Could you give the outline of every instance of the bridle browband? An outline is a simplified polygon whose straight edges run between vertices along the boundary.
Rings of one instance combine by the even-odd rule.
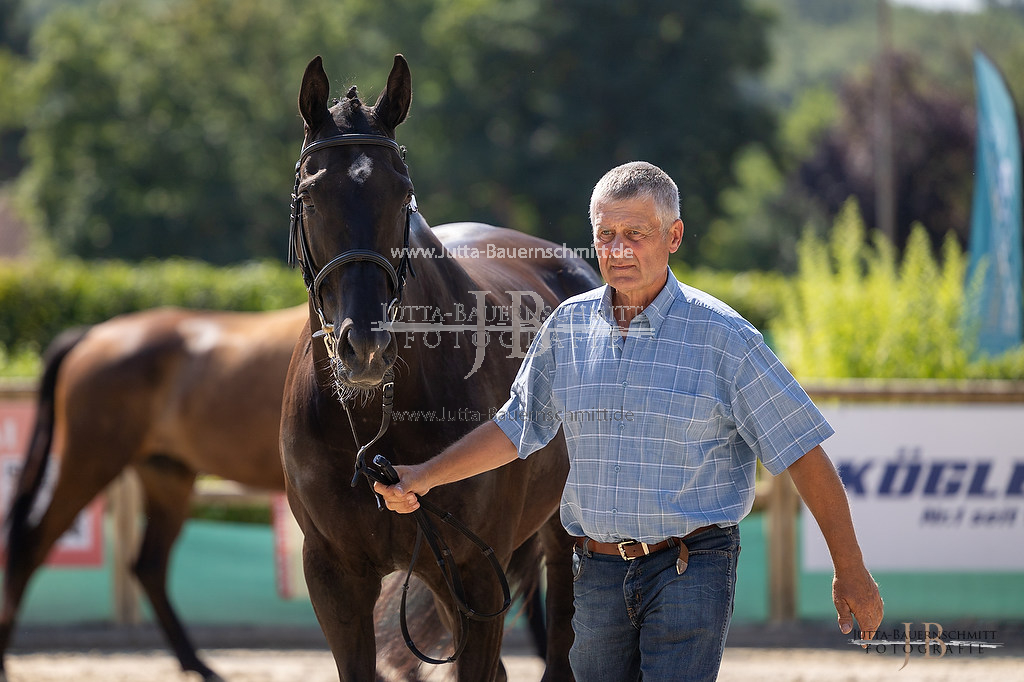
[[[417,537],[403,587],[400,610],[400,625],[407,647],[422,661],[432,664],[452,663],[459,657],[467,642],[465,635],[447,659],[434,659],[422,653],[415,645],[409,633],[406,616],[406,600],[413,568],[417,560],[422,543],[425,539],[433,554],[465,625],[465,618],[488,620],[501,616],[510,607],[511,597],[507,579],[492,549],[449,513],[441,510],[426,500],[421,500],[421,509],[413,514],[418,524]],[[330,273],[348,263],[364,261],[378,265],[387,273],[394,295],[387,308],[387,315],[393,323],[400,308],[407,272],[415,277],[410,258],[411,215],[418,211],[414,192],[406,208],[402,255],[397,269],[381,253],[366,249],[351,249],[333,258],[317,271],[313,265],[302,217],[302,202],[299,196],[302,165],[309,155],[324,148],[354,145],[375,145],[393,149],[405,163],[406,149],[389,137],[372,134],[339,134],[303,146],[295,166],[295,182],[292,198],[288,253],[288,264],[300,266],[308,294],[320,320],[321,329],[312,336],[322,337],[332,364],[338,359],[338,339],[334,336],[335,325],[325,318],[319,287]],[[427,510],[474,543],[489,562],[500,583],[504,599],[503,606],[495,613],[479,613],[469,606],[451,551],[427,516]],[[360,444],[352,415],[347,402],[342,401],[357,449],[352,487],[357,485],[360,475],[364,476],[372,488],[374,480],[391,486],[400,480],[388,461],[379,454],[369,466],[365,461],[366,453],[384,434],[390,425],[394,395],[394,371],[388,368],[382,382],[382,421],[377,433],[367,444]],[[385,509],[381,497],[374,492],[379,510]]]

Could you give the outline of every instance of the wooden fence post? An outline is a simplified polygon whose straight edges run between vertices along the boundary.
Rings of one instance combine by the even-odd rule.
[[[788,473],[783,473],[772,480],[768,497],[767,512],[768,528],[769,616],[774,623],[795,620],[797,607],[797,558],[796,523],[799,506],[799,496]]]
[[[141,539],[140,516],[142,512],[140,485],[133,470],[127,469],[108,487],[108,498],[113,525],[112,549],[113,609],[114,622],[119,625],[137,625],[141,622],[140,595],[139,587],[131,570],[131,566],[136,557]]]

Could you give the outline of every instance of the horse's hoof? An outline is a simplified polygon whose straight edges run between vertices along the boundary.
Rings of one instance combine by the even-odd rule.
[[[227,682],[220,675],[212,671],[211,670],[208,674],[203,676],[203,682]],[[0,682],[4,682],[6,681],[0,678]]]

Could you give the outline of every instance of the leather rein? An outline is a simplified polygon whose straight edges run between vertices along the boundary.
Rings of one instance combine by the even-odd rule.
[[[464,650],[467,639],[464,634],[453,654],[445,659],[434,659],[422,653],[413,642],[407,624],[406,605],[411,576],[423,542],[429,546],[458,610],[464,631],[466,618],[479,621],[491,620],[505,614],[511,603],[509,583],[493,549],[449,513],[421,497],[420,508],[412,513],[417,523],[417,536],[403,585],[400,612],[400,625],[406,645],[417,658],[429,664],[453,663]],[[321,328],[312,335],[323,339],[332,364],[338,357],[338,339],[334,336],[335,325],[324,316],[320,288],[327,275],[346,264],[361,261],[370,262],[384,269],[388,276],[394,295],[387,308],[388,317],[394,321],[400,308],[407,273],[415,277],[410,258],[411,215],[418,211],[414,193],[406,209],[402,256],[397,269],[380,253],[366,249],[351,249],[333,258],[317,271],[313,264],[303,220],[303,207],[299,192],[302,164],[310,154],[323,148],[354,145],[376,145],[392,149],[405,161],[406,149],[389,137],[370,134],[340,134],[305,145],[295,166],[295,184],[293,188],[289,237],[288,264],[300,266],[308,294],[320,320]],[[500,584],[504,599],[502,607],[494,613],[480,613],[469,606],[453,554],[428,514],[433,515],[475,544],[488,561]],[[389,367],[382,381],[382,419],[377,435],[361,446],[348,402],[342,402],[358,450],[351,486],[355,488],[362,474],[372,489],[374,481],[390,486],[400,482],[397,474],[386,458],[378,454],[369,465],[365,462],[366,453],[385,433],[390,426],[394,397],[394,372]],[[379,512],[386,508],[381,497],[374,491]]]

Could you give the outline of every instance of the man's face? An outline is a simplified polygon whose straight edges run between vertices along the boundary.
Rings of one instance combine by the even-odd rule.
[[[594,239],[600,271],[606,282],[615,289],[616,303],[645,307],[656,297],[665,284],[669,256],[679,248],[683,232],[683,223],[678,218],[670,227],[667,234],[663,233],[652,199],[647,196],[628,199],[599,199],[594,206]]]

